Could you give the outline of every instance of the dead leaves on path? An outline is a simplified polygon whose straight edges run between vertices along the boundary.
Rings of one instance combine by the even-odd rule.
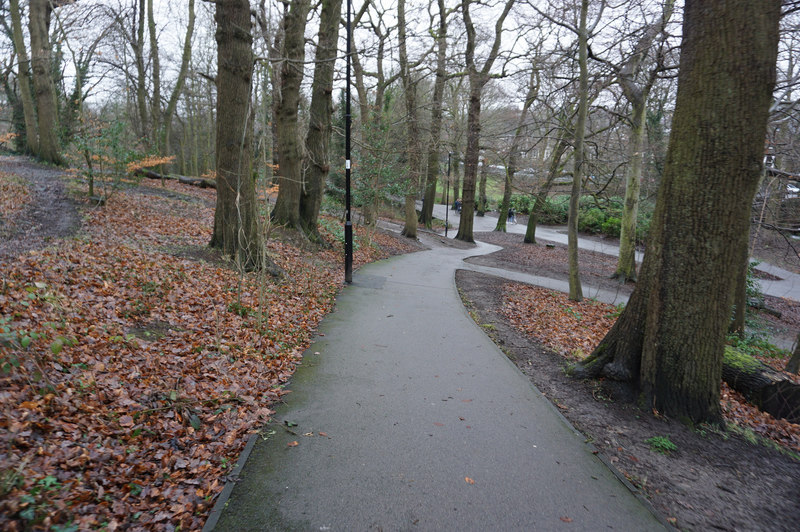
[[[189,260],[186,249],[205,251],[213,218],[213,192],[168,185],[169,198],[158,188],[116,192],[104,207],[89,210],[81,235],[4,265],[0,294],[0,359],[6,371],[0,374],[0,523],[5,531],[71,525],[74,529],[121,528],[161,530],[201,528],[248,436],[267,421],[308,344],[320,319],[331,310],[341,279],[340,254],[334,263],[275,240],[269,243],[269,254],[288,274],[278,283],[251,274],[241,277],[221,261]],[[377,246],[362,246],[369,254],[356,252],[357,263],[387,255]]]
[[[619,312],[615,306],[588,300],[578,303],[570,301],[567,295],[547,289],[509,282],[504,287],[504,301],[501,313],[514,327],[572,362],[580,360],[589,355],[611,328]],[[772,440],[796,452],[800,452],[800,425],[791,423],[783,419],[776,419],[752,406],[739,394],[722,383],[721,396],[721,407],[726,420]],[[780,372],[786,361],[758,357]]]

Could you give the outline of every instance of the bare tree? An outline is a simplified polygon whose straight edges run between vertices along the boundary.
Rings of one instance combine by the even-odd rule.
[[[478,165],[480,134],[481,92],[490,79],[490,73],[493,65],[499,54],[504,22],[514,4],[515,0],[506,0],[503,10],[495,23],[494,30],[494,39],[483,65],[479,70],[475,60],[475,55],[477,43],[477,35],[470,11],[474,0],[464,0],[462,4],[462,12],[466,31],[467,41],[465,55],[466,64],[469,82],[469,95],[467,137],[467,143],[464,161],[463,203],[459,228],[456,239],[473,243],[473,221],[475,205],[475,189]]]

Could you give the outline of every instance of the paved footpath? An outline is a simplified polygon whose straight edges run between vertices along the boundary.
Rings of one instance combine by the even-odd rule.
[[[800,301],[800,275],[785,270],[771,264],[761,262],[755,268],[775,276],[778,280],[771,280],[757,279],[762,292],[767,295],[789,299],[795,301]],[[615,256],[619,256],[619,246],[607,243],[599,239],[579,238],[578,248]],[[536,238],[560,243],[567,244],[567,226],[537,226],[536,233]],[[434,217],[444,220],[446,213],[450,224],[454,229],[449,232],[449,237],[455,237],[459,223],[459,214],[447,209],[444,205],[436,204],[434,208]],[[486,232],[494,230],[498,219],[494,216],[475,216],[473,227],[474,232]],[[518,223],[516,224],[507,224],[507,233],[526,234],[526,224]],[[530,280],[535,284],[540,284],[558,290],[568,292],[568,288],[564,289],[544,283],[540,283],[535,280]],[[598,299],[608,302],[612,302],[607,294],[599,294]],[[637,251],[636,259],[639,263],[643,258],[643,254]],[[502,271],[495,274],[507,277]]]
[[[464,257],[493,251],[498,248],[481,244],[467,251],[441,247],[368,265],[354,273],[354,283],[341,291],[335,311],[322,321],[319,337],[306,354],[271,427],[255,443],[234,484],[223,493],[207,524],[207,530],[332,530],[337,531],[392,530],[664,530],[664,525],[594,453],[579,435],[488,338],[463,310],[453,278]]]

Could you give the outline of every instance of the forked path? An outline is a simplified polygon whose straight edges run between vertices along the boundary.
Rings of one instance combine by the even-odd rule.
[[[474,250],[437,248],[368,265],[354,273],[354,283],[341,291],[335,311],[323,320],[319,336],[294,377],[286,403],[278,408],[274,423],[255,443],[238,477],[222,495],[206,526],[211,530],[660,530],[664,525],[592,452],[591,448],[478,327],[463,308],[455,286],[454,273],[466,256],[495,251],[495,246],[480,245]]]

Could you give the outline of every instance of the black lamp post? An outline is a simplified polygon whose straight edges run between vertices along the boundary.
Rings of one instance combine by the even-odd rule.
[[[346,182],[345,205],[346,212],[345,229],[345,283],[352,283],[353,238],[351,215],[351,144],[350,140],[351,130],[350,78],[351,74],[351,0],[347,0],[346,41],[346,92],[345,115],[345,178]]]

